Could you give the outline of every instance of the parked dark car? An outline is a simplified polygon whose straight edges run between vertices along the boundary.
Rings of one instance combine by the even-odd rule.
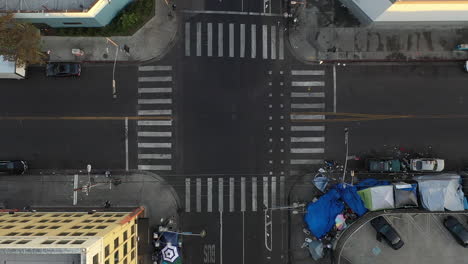
[[[397,159],[370,159],[368,160],[367,161],[367,166],[369,171],[372,172],[400,172],[401,170],[401,162]]]
[[[1,173],[16,174],[23,174],[28,168],[27,163],[24,161],[18,160],[15,160],[11,161],[0,161],[0,171]]]
[[[454,217],[452,216],[448,216],[444,221],[444,226],[449,230],[452,235],[457,241],[459,244],[466,248],[468,248],[468,232],[466,228]]]
[[[81,65],[78,63],[48,63],[46,67],[46,76],[49,77],[63,77],[76,76],[80,76],[81,72]]]
[[[379,242],[383,238],[393,249],[397,250],[401,248],[404,244],[404,243],[401,238],[397,231],[393,228],[383,216],[378,217],[371,220],[371,224],[377,232],[377,239]]]

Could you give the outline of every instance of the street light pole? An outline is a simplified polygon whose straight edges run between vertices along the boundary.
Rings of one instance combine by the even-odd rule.
[[[112,78],[112,84],[113,98],[115,99],[117,97],[116,92],[115,72],[116,62],[118,56],[119,46],[118,44],[109,38],[106,38],[107,42],[109,42],[113,45],[114,45],[116,49],[114,61],[113,67]]]
[[[342,182],[346,181],[345,180],[345,176],[347,167],[348,156],[349,144],[349,132],[348,128],[345,128],[344,131],[345,135],[345,139],[346,151],[344,167],[343,174]]]

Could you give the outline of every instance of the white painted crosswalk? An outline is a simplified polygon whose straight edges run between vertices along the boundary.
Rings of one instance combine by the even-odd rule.
[[[262,54],[259,59],[284,60],[284,31],[280,24],[270,25],[245,24],[241,23],[225,23],[203,22],[193,22],[187,21],[185,24],[185,56],[197,56],[239,58],[245,58],[256,59],[258,54]],[[261,47],[256,44],[261,42]],[[259,33],[257,29],[261,29]]]
[[[138,102],[138,115],[142,118],[137,121],[138,159],[138,170],[145,170],[158,171],[168,173],[173,170],[172,162],[173,158],[173,147],[174,143],[173,138],[174,134],[172,117],[173,113],[173,98],[172,94],[173,90],[172,85],[173,77],[172,66],[164,65],[139,66],[139,75]]]
[[[290,108],[290,119],[291,123],[290,130],[290,147],[289,151],[290,161],[290,175],[296,174],[303,166],[318,165],[323,163],[323,155],[325,152],[325,124],[320,120],[325,120],[325,115],[320,113],[325,111],[325,70],[317,69],[291,69],[290,97],[291,101]]]
[[[275,177],[277,176],[261,177],[209,177],[205,178],[197,177],[191,177],[185,178],[185,212],[207,213],[214,212],[240,212],[238,211],[261,212],[265,208],[274,208],[285,204],[285,176]],[[260,198],[260,208],[258,205]]]

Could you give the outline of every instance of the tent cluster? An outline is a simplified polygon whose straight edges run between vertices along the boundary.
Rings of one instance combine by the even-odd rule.
[[[346,206],[358,216],[361,216],[368,211],[372,211],[388,209],[414,207],[418,207],[418,193],[420,203],[423,208],[430,211],[442,211],[446,209],[452,211],[464,210],[466,201],[460,183],[460,176],[455,174],[441,174],[437,175],[427,175],[414,177],[415,183],[403,183],[405,182],[393,183],[371,179],[367,179],[354,186],[346,184],[338,184],[329,189],[327,192],[316,201],[308,204],[304,220],[308,228],[315,237],[319,239],[323,238],[334,226],[338,215],[342,214]]]

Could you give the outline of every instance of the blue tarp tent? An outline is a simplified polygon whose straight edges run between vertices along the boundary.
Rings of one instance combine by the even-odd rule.
[[[354,212],[359,216],[363,215],[368,211],[365,207],[363,202],[361,198],[358,194],[357,192],[357,188],[354,186],[340,183],[336,185],[336,188],[340,194],[341,198],[352,210]]]
[[[316,238],[321,238],[327,234],[335,224],[335,220],[336,216],[344,210],[344,206],[340,199],[340,194],[336,189],[332,189],[322,196],[315,202],[307,204],[307,212],[304,217],[304,221],[306,222],[308,228]]]

